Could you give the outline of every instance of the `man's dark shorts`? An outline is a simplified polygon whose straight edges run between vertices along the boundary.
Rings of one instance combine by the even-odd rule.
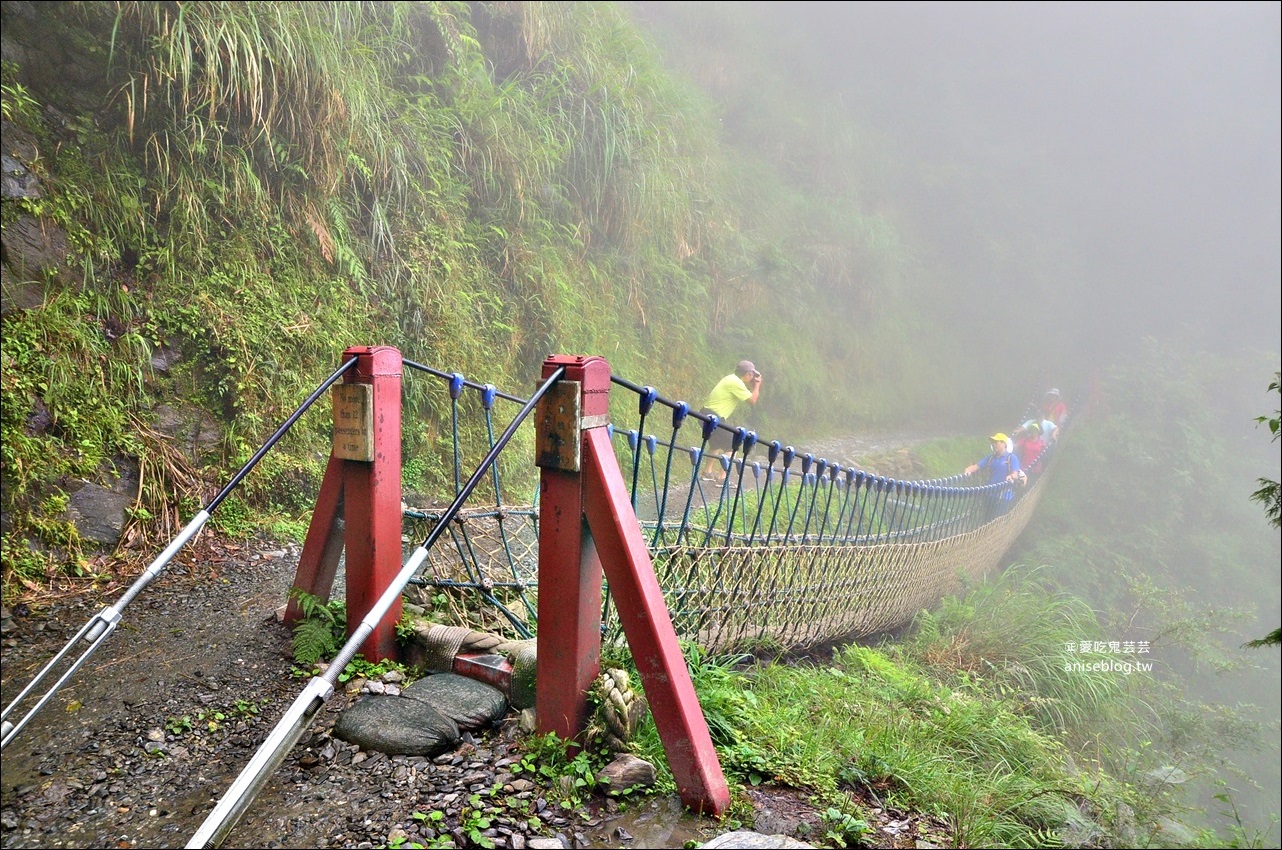
[[[718,427],[709,438],[708,447],[708,451],[722,453],[731,451],[733,443],[733,433]],[[699,413],[705,415],[713,415],[713,411],[707,408],[702,408]],[[724,421],[719,424],[727,424]],[[699,422],[701,427],[703,422]]]

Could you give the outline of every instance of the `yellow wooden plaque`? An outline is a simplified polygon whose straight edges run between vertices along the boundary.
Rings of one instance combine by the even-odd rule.
[[[333,415],[333,456],[341,459],[370,462],[374,459],[372,399],[372,385],[356,383],[336,384],[332,389]]]

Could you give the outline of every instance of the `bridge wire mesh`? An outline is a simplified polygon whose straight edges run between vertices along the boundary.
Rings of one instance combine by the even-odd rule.
[[[642,402],[636,430],[611,429],[617,456],[677,634],[714,654],[758,649],[793,650],[892,630],[996,566],[1034,512],[1055,459],[1049,450],[1041,460],[1042,472],[1027,486],[1015,488],[1007,511],[996,511],[1004,491],[1001,486],[963,486],[961,476],[912,482],[897,481],[774,443],[766,444],[739,428],[731,454],[709,454],[709,422],[683,405],[616,378],[614,383],[636,393]],[[525,639],[537,631],[538,499],[504,502],[513,495],[496,468],[485,501],[462,509],[431,552],[407,592],[440,622]],[[494,400],[521,401],[456,375],[430,370],[449,385],[454,469],[465,465],[458,420],[472,408],[481,415],[492,447]],[[649,400],[671,407],[674,422],[660,434],[644,434]],[[431,508],[406,506],[411,540],[440,520]],[[607,592],[602,634],[607,645],[624,640]],[[703,480],[698,473],[711,456],[726,475],[725,482]]]

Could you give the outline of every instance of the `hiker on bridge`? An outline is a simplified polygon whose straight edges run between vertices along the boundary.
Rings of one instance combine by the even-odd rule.
[[[1011,434],[1017,445],[1021,438],[1028,434],[1032,426],[1036,425],[1041,437],[1048,444],[1054,442],[1057,436],[1058,427],[1053,421],[1043,418],[1039,416],[1024,422]]]
[[[1013,503],[1015,483],[1027,483],[1027,474],[1021,469],[1019,457],[1009,450],[1008,443],[1009,438],[1003,433],[995,433],[990,438],[991,453],[964,469],[964,475],[969,477],[982,469],[988,472],[988,484],[1006,484],[996,494],[993,505],[994,517],[1005,513]]]
[[[1051,388],[1044,394],[1040,415],[1042,419],[1051,421],[1056,427],[1056,431],[1063,424],[1067,416],[1067,404],[1062,400],[1058,388]],[[1052,441],[1057,437],[1057,433],[1045,435]]]
[[[1015,442],[1015,452],[1020,464],[1021,471],[1031,478],[1039,472],[1040,463],[1038,459],[1048,444],[1045,435],[1048,429],[1053,432],[1054,428],[1052,423],[1029,420],[1018,428],[1014,434]]]
[[[755,405],[759,400],[762,381],[762,376],[751,360],[741,360],[733,372],[722,378],[712,389],[699,412],[704,415],[716,415],[722,424],[729,424],[730,418],[743,402]],[[732,434],[718,427],[708,439],[707,452],[727,452],[733,447]],[[725,478],[725,470],[717,469],[713,479],[714,467],[718,466],[716,459],[708,455],[701,477],[721,483]]]

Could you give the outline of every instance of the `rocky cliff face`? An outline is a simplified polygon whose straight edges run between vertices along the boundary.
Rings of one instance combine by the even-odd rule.
[[[52,299],[87,286],[80,246],[62,223],[68,206],[64,196],[73,180],[58,172],[59,152],[77,149],[84,129],[109,124],[113,106],[105,83],[111,31],[95,32],[102,23],[88,17],[100,10],[83,11],[74,3],[2,2],[1,6],[0,55],[4,62],[5,106],[0,126],[0,202],[3,206],[3,226],[0,230],[0,312],[8,332],[47,308]],[[72,525],[83,557],[110,553],[119,545],[140,496],[140,458],[117,455],[89,473],[36,482],[21,497],[27,506],[45,503],[43,519]],[[224,433],[212,415],[176,397],[139,417],[142,425],[173,444],[179,455],[195,466],[217,454]],[[19,433],[51,453],[65,450],[63,428],[48,385],[28,380],[20,390],[6,384],[7,417],[17,417]],[[7,454],[0,527],[7,536],[13,531],[15,502],[10,458]],[[115,316],[84,314],[79,321],[110,343],[122,332]],[[161,348],[150,357],[149,373],[162,379],[183,356],[177,348]],[[109,266],[95,270],[99,285],[116,286]],[[10,382],[19,380],[7,350],[4,368]],[[92,203],[90,187],[74,186],[85,202]],[[25,357],[56,357],[56,353],[26,350]],[[32,539],[23,541],[37,551],[51,544]]]

